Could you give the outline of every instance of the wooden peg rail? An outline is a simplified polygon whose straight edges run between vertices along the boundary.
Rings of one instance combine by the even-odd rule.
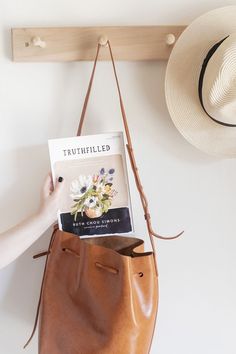
[[[49,62],[53,61],[57,62],[76,61],[89,61],[94,59],[97,44],[99,40],[105,47],[106,43],[106,39],[109,39],[113,49],[114,56],[116,60],[130,61],[151,60],[167,60],[175,42],[186,26],[118,26],[114,27],[69,27],[47,28],[12,28],[12,52],[13,60],[19,62]],[[98,60],[109,60],[109,54],[107,50],[102,50]]]

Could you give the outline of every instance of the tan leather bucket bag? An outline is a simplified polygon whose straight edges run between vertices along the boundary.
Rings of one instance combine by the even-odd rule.
[[[40,320],[39,327],[39,354],[149,354],[155,327],[158,303],[158,275],[156,261],[156,254],[153,240],[153,236],[165,239],[167,238],[157,235],[152,229],[147,200],[143,191],[135,161],[129,132],[110,43],[108,41],[108,46],[111,57],[120,100],[120,104],[127,141],[127,148],[137,188],[140,195],[152,248],[152,252],[144,252],[144,241],[139,238],[123,236],[114,236],[96,237],[81,239],[76,235],[61,231],[55,226],[47,254],[47,256],[34,330],[26,346],[35,332],[38,316]],[[79,124],[78,135],[81,134],[85,113],[92,84],[100,47],[98,43],[94,65]],[[178,236],[168,238],[172,239]]]

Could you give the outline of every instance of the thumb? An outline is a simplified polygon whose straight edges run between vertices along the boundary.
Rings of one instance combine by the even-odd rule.
[[[44,182],[42,190],[42,194],[44,199],[46,199],[51,193],[53,189],[52,175],[49,172],[44,181]]]

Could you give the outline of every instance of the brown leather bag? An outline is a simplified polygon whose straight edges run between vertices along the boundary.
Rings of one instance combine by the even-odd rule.
[[[58,230],[56,225],[48,248],[47,257],[34,329],[32,334],[25,346],[29,343],[36,329],[38,316],[40,315],[39,336],[39,354],[149,354],[155,326],[158,303],[158,277],[156,261],[156,254],[153,240],[153,236],[166,239],[167,238],[157,235],[152,229],[148,204],[141,185],[135,161],[129,132],[110,43],[108,42],[120,100],[121,109],[127,140],[127,148],[138,191],[140,195],[153,252],[144,252],[144,241],[139,238],[123,236],[109,236],[81,239],[76,235]],[[81,134],[86,109],[92,84],[100,47],[99,43],[94,65],[79,124],[78,135]],[[175,239],[178,235],[167,239]]]

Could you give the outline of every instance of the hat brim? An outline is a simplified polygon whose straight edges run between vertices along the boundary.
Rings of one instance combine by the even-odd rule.
[[[204,14],[192,22],[183,32],[177,41],[172,51],[167,65],[165,81],[165,91],[167,106],[171,117],[176,127],[185,138],[193,145],[201,150],[210,154],[225,157],[236,157],[236,127],[226,127],[215,122],[206,114],[201,105],[198,94],[198,86],[199,76],[203,62],[210,48],[217,42],[231,33],[236,32],[236,6],[226,6],[228,7],[219,8]]]

